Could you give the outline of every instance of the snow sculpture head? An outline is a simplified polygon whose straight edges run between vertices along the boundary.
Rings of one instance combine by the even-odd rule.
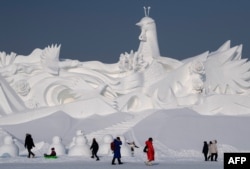
[[[144,61],[148,62],[146,63],[151,63],[154,57],[156,57],[160,56],[160,54],[158,44],[156,26],[155,21],[151,18],[149,16],[149,12],[150,8],[149,6],[147,12],[145,7],[144,6],[145,13],[145,17],[140,20],[136,25],[140,27],[141,29],[141,33],[139,36],[140,43],[138,51],[138,53],[143,55]]]
[[[53,145],[54,144],[58,144],[61,143],[61,138],[58,136],[54,136],[52,140]]]
[[[87,143],[87,139],[86,141],[85,137],[81,136],[77,136],[79,137],[76,137],[75,144],[78,145],[85,145]]]
[[[84,132],[81,130],[77,130],[76,133],[77,137],[78,136],[84,135]]]
[[[10,145],[14,143],[14,142],[11,136],[6,136],[4,139],[4,144],[6,145]]]

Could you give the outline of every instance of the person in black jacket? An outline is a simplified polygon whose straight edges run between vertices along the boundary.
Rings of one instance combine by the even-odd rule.
[[[35,147],[31,134],[28,134],[27,132],[25,140],[25,145],[24,145],[26,149],[27,147],[28,153],[28,158],[30,158],[32,154],[33,159],[35,156],[35,154],[30,150],[34,147]]]
[[[204,154],[205,160],[206,162],[208,159],[208,157],[207,157],[209,149],[208,144],[205,140],[204,143],[204,144],[202,152]]]
[[[97,151],[98,153],[99,146],[95,138],[93,138],[92,144],[90,148],[91,151],[92,149],[92,154],[91,158],[97,157],[96,158],[96,160],[99,161],[99,157],[97,155]]]

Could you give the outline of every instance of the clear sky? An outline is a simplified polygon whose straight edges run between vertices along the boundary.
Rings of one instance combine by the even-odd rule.
[[[139,45],[138,37],[140,33],[140,29],[135,25],[144,15],[143,6],[151,6],[150,15],[156,22],[161,55],[181,60],[187,58],[200,54],[208,50],[211,51],[217,50],[226,40],[231,40],[232,46],[236,45],[243,44],[243,58],[250,58],[250,0],[0,0],[0,51],[4,51],[8,53],[14,52],[20,55],[29,55],[35,48],[39,48],[43,49],[49,45],[54,44],[62,44],[61,49],[60,58],[76,59],[82,61],[98,60],[107,63],[116,63],[119,59],[120,54],[132,50],[137,50]]]

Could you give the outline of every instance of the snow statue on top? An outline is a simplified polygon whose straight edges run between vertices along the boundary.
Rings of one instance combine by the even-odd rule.
[[[1,85],[0,92],[1,97],[0,108],[0,124],[7,124],[20,123],[49,115],[53,113],[62,111],[75,118],[84,118],[94,114],[105,115],[121,111],[131,111],[135,112],[147,109],[166,109],[180,107],[187,107],[196,111],[201,114],[211,115],[216,114],[239,115],[250,114],[250,108],[249,104],[250,100],[250,64],[247,59],[242,59],[242,45],[230,48],[230,41],[225,42],[218,50],[211,52],[207,51],[196,56],[181,61],[167,57],[161,56],[157,38],[157,29],[155,20],[149,16],[150,7],[144,9],[145,15],[136,25],[141,28],[141,32],[139,36],[139,50],[121,53],[118,63],[110,64],[105,64],[98,61],[81,62],[77,60],[59,60],[61,45],[53,45],[49,46],[44,49],[36,49],[28,56],[19,55],[15,53],[6,54],[5,52],[0,52],[0,81]],[[17,113],[19,118],[14,118]],[[16,120],[5,120],[11,118]]]

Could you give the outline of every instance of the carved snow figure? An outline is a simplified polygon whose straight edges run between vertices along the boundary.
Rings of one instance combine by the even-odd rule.
[[[107,155],[112,156],[113,153],[110,146],[111,142],[114,140],[112,135],[106,134],[108,135],[104,135],[102,139],[100,146],[99,144],[99,149],[98,153],[102,155]]]
[[[136,24],[138,27],[139,25],[141,29],[141,33],[139,36],[140,43],[138,51],[139,54],[143,56],[143,60],[149,64],[151,64],[153,59],[160,56],[160,53],[158,45],[157,34],[155,21],[151,18],[149,17],[149,13],[150,7],[148,7],[148,12],[144,6],[145,13],[145,17],[140,20],[141,21]]]
[[[54,136],[52,140],[52,144],[50,146],[48,150],[48,155],[51,151],[51,148],[55,148],[55,149],[57,156],[64,155],[66,154],[66,150],[64,144],[63,146],[62,139],[58,136]]]
[[[81,156],[90,157],[91,155],[91,153],[89,145],[87,144],[87,140],[82,131],[80,130],[79,129],[76,133],[75,141],[73,146],[69,149],[68,155],[71,156]]]
[[[14,139],[10,136],[5,136],[4,138],[4,142],[2,146],[0,148],[0,157],[15,157],[19,155],[19,149],[18,147],[13,140]]]

